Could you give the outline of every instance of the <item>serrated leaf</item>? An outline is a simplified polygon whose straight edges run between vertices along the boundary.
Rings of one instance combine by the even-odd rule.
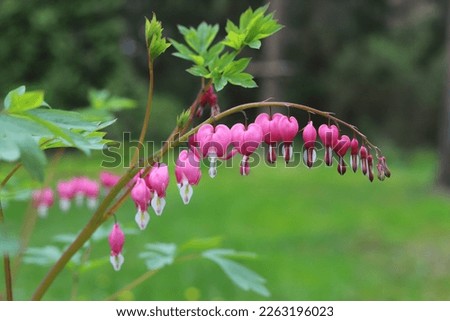
[[[239,256],[239,252],[229,249],[211,249],[213,250],[208,250],[202,253],[202,257],[210,260],[217,264],[235,285],[246,291],[252,291],[266,297],[270,296],[270,291],[265,287],[266,280],[258,274],[239,263],[238,263],[228,258],[231,257]],[[247,256],[249,253],[244,252]]]
[[[147,251],[140,253],[139,257],[145,260],[146,265],[149,270],[156,270],[161,268],[167,265],[171,265],[174,261],[176,253],[177,247],[174,243],[150,243],[145,246]]]
[[[227,22],[227,28],[226,26],[227,35],[223,43],[228,46],[236,50],[240,50],[245,46],[255,49],[259,49],[261,46],[260,40],[269,36],[279,31],[282,27],[273,17],[272,13],[265,15],[269,5],[262,6],[254,11],[249,7],[245,12],[241,14],[239,21],[239,26],[237,26],[230,21]]]
[[[195,55],[193,54],[195,53],[186,46],[185,45],[178,42],[173,39],[170,39],[170,41],[177,51],[178,52],[173,53],[173,55],[186,60],[192,60],[191,57],[191,56]]]
[[[221,91],[227,84],[228,82],[226,78],[221,75],[219,77],[213,78],[213,80],[214,86],[217,92]]]
[[[71,130],[72,129],[76,129],[88,131],[94,131],[99,129],[99,124],[94,122],[86,121],[83,115],[79,113],[71,111],[67,111],[54,109],[37,109],[26,112],[28,115],[32,115],[39,118],[43,119],[63,128]]]
[[[170,45],[162,35],[163,28],[161,22],[156,19],[156,15],[154,13],[151,20],[145,18],[145,33],[148,51],[151,60],[155,59],[165,51]]]
[[[251,59],[249,58],[241,58],[241,59],[234,61],[230,62],[224,69],[224,76],[228,76],[234,74],[240,73],[247,68],[248,64],[249,64]]]
[[[196,29],[192,27],[188,28],[182,26],[178,26],[179,31],[184,37],[185,41],[189,46],[193,50],[197,53],[201,55],[205,53],[214,40],[217,34],[219,29],[218,25],[210,25],[204,22],[202,22]]]
[[[246,88],[253,88],[257,87],[257,83],[253,80],[253,76],[251,74],[245,73],[238,73],[236,74],[230,75],[226,77],[228,81],[229,82],[234,85],[237,85]]]

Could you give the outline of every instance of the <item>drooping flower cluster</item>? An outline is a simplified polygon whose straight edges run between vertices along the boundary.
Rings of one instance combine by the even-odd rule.
[[[85,199],[87,207],[92,210],[96,208],[98,204],[98,199],[100,192],[100,184],[94,180],[84,176],[80,176],[67,180],[62,180],[57,183],[56,189],[59,200],[59,207],[62,212],[66,212],[70,209],[71,204],[74,199],[77,206],[82,206]],[[40,217],[46,217],[48,212],[48,208],[52,206],[54,202],[54,194],[51,188],[48,187],[33,191],[33,203]],[[108,172],[100,172],[100,182],[103,190],[108,191],[111,187],[115,185],[120,177]]]
[[[169,176],[168,167],[166,164],[157,162],[153,166],[149,174],[142,178],[143,171],[139,172],[134,179],[134,185],[131,191],[131,197],[136,205],[137,211],[135,218],[136,222],[141,230],[145,229],[150,219],[150,216],[147,210],[150,205],[158,216],[161,215],[166,203],[165,198],[167,189],[169,182]]]
[[[323,124],[316,128],[311,120],[300,130],[297,118],[277,113],[271,115],[263,113],[257,116],[254,123],[247,124],[237,123],[230,128],[223,124],[205,124],[199,127],[198,131],[189,138],[189,148],[180,152],[174,169],[178,189],[183,203],[188,205],[193,195],[193,186],[198,185],[202,175],[200,166],[202,160],[208,160],[209,166],[208,175],[213,178],[217,176],[217,160],[227,160],[238,154],[242,155],[240,166],[240,175],[247,176],[250,172],[250,159],[263,142],[267,145],[267,162],[272,164],[277,161],[277,149],[281,146],[283,161],[289,164],[294,158],[294,142],[299,132],[303,141],[302,159],[307,168],[321,165],[332,166],[336,157],[337,160],[337,170],[340,175],[345,175],[348,166],[356,173],[360,167],[362,173],[368,177],[371,182],[374,178],[374,157],[370,152],[374,150],[378,160],[376,167],[379,179],[383,180],[391,175],[385,158],[376,147],[369,143],[365,137],[355,130],[353,139],[342,133],[335,124]],[[167,164],[156,162],[151,167],[141,169],[128,184],[130,195],[136,207],[135,221],[141,230],[145,229],[151,219],[147,209],[151,206],[157,216],[161,216],[166,204],[166,193],[169,183],[169,168]],[[89,209],[96,209],[101,185],[104,192],[108,192],[119,181],[120,177],[103,171],[100,175],[100,184],[86,177],[76,177],[66,181],[60,181],[57,186],[61,211],[69,211],[73,199],[80,206],[86,198]],[[125,236],[116,220],[109,237],[111,252],[110,262],[117,272],[125,260],[122,254]],[[33,192],[33,201],[40,216],[46,216],[48,209],[54,202],[53,193],[50,187]],[[217,98],[211,89],[205,92],[204,104],[215,104]],[[323,148],[323,158],[319,158],[319,152]],[[362,137],[361,146],[356,136]],[[345,158],[349,154],[348,162]]]

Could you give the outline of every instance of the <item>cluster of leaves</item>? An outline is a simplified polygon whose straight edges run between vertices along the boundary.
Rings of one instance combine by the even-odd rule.
[[[178,26],[179,31],[183,35],[186,45],[171,39],[170,40],[177,51],[173,54],[180,58],[193,62],[193,66],[186,70],[195,76],[211,79],[217,91],[221,90],[229,83],[247,88],[252,88],[257,86],[252,75],[244,71],[250,62],[250,58],[244,58],[236,59],[240,52],[246,47],[254,49],[259,49],[261,45],[261,40],[279,31],[282,27],[273,17],[273,13],[267,14],[268,5],[255,10],[247,9],[240,17],[239,26],[228,20],[226,27],[226,38],[214,44],[213,43],[219,31],[219,25],[210,25],[203,22],[196,28],[190,27]]]
[[[149,50],[149,57],[151,61],[152,61],[160,55],[165,52],[166,49],[170,47],[170,45],[167,41],[162,35],[163,28],[162,27],[161,22],[156,19],[156,15],[154,13],[151,20],[146,19],[145,26],[145,31],[147,47]]]
[[[44,150],[52,148],[67,147],[77,148],[87,154],[92,150],[102,149],[105,143],[110,142],[104,138],[106,132],[99,131],[113,123],[114,119],[106,121],[98,119],[89,119],[80,113],[53,109],[44,101],[44,93],[40,91],[27,91],[24,85],[9,92],[4,100],[3,107],[0,111],[0,161],[15,162],[20,161],[34,179],[43,180],[46,161]]]

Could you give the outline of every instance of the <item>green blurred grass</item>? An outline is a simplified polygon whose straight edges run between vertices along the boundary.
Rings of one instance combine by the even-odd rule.
[[[280,162],[276,169],[261,164],[252,169],[249,177],[240,177],[238,165],[233,168],[220,167],[216,179],[209,179],[206,171],[188,206],[183,205],[173,179],[167,193],[167,205],[161,218],[153,216],[146,231],[127,236],[124,254],[125,262],[120,272],[114,272],[108,263],[96,270],[87,273],[81,278],[78,299],[101,300],[143,274],[147,270],[138,255],[147,242],[172,242],[180,244],[192,239],[219,236],[223,238],[223,247],[258,253],[258,259],[244,263],[266,278],[272,300],[450,300],[450,198],[433,188],[435,156],[425,152],[406,157],[400,154],[391,156],[392,179],[382,182],[370,182],[360,174],[349,172],[343,177],[339,176],[335,168],[319,168],[310,170],[303,167],[285,168]],[[239,289],[230,282],[217,266],[208,261],[199,259],[181,263],[165,268],[136,289],[120,297],[129,300],[257,300],[266,298]],[[54,235],[77,232],[89,218],[89,212],[84,208],[73,207],[68,214],[60,214],[55,206],[47,219],[39,220],[32,241],[32,246],[47,246]],[[97,177],[99,158],[87,159],[67,154],[60,163],[58,173],[63,178],[81,174]],[[27,299],[47,270],[43,267],[23,265],[15,281],[15,294],[18,299]],[[71,274],[64,270],[43,299],[70,300]],[[27,205],[16,203],[6,209],[7,220],[12,230],[18,231],[21,215]],[[134,227],[135,208],[130,199],[118,213],[118,218],[122,225]],[[107,241],[93,244],[92,257],[109,257]]]

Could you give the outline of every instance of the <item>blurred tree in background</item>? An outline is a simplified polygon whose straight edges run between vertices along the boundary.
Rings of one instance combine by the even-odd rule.
[[[401,146],[436,146],[439,120],[444,102],[446,0],[318,0],[314,1],[274,0],[272,6],[286,28],[279,33],[279,40],[263,47],[254,60],[253,68],[263,92],[252,90],[244,92],[237,88],[228,88],[219,94],[220,104],[224,106],[270,97],[300,102],[336,112],[343,118],[370,130]],[[235,21],[240,13],[249,6],[257,7],[266,1],[203,0],[195,3],[178,0],[79,0],[75,2],[43,0],[3,0],[0,4],[0,67],[0,92],[4,93],[22,83],[44,89],[49,102],[58,107],[79,107],[87,104],[87,93],[90,88],[106,88],[115,94],[137,99],[140,107],[138,111],[119,115],[118,132],[131,131],[140,126],[146,97],[147,72],[143,34],[143,17],[155,12],[164,23],[165,32],[168,37],[180,39],[176,24],[195,26],[201,21],[225,25],[227,17]],[[156,96],[153,121],[158,120],[151,128],[156,139],[162,139],[175,123],[175,115],[191,101],[199,87],[188,74],[181,72],[189,66],[171,55],[165,55],[157,64]],[[275,92],[270,90],[269,82],[277,84]],[[274,52],[273,44],[279,49]]]

